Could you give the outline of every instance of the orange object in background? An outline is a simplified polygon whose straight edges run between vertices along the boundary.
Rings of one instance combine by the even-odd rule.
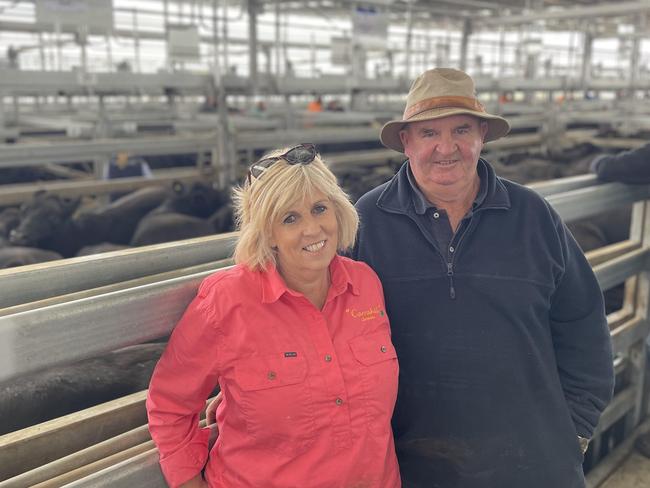
[[[308,103],[307,110],[310,112],[319,112],[323,111],[323,107],[322,102],[320,97],[319,97]]]

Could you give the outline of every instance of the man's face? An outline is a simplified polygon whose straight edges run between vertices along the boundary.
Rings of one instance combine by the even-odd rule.
[[[123,168],[127,166],[129,158],[129,153],[127,152],[118,152],[116,156],[116,162],[117,166],[123,169]]]
[[[474,116],[466,115],[453,115],[439,119],[409,123],[400,133],[400,138],[410,162],[411,169],[419,187],[428,196],[441,191],[446,192],[469,187],[477,177],[477,164],[483,144],[484,137],[488,129],[487,123]]]

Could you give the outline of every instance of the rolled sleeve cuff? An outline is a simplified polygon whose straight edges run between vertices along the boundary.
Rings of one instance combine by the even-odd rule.
[[[599,174],[598,173],[600,164],[601,164],[604,159],[608,157],[608,154],[601,154],[594,157],[590,164],[590,168],[589,169],[591,173]]]
[[[208,443],[210,435],[210,429],[203,428],[199,430],[198,434],[185,446],[169,455],[161,455],[160,460],[160,466],[163,474],[167,482],[171,488],[177,487],[190,480],[200,473],[206,463],[208,456]]]

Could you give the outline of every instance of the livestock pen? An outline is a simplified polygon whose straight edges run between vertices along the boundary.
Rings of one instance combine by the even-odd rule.
[[[227,264],[235,236],[228,234],[36,265],[0,272],[0,349],[0,382],[18,379],[30,372],[165,336],[170,332],[205,276]],[[650,292],[650,187],[617,184],[598,184],[593,176],[581,176],[530,185],[546,198],[566,221],[587,217],[621,205],[634,204],[629,240],[587,253],[603,291],[625,282],[625,300],[622,308],[608,316],[615,356],[616,386],[615,397],[601,418],[585,460],[589,487],[600,486],[630,452],[637,432],[647,428],[646,353],[645,339],[649,330],[648,315]],[[0,437],[0,488],[25,486],[114,487],[161,487],[165,484],[158,466],[158,454],[148,435],[144,407],[145,391]]]

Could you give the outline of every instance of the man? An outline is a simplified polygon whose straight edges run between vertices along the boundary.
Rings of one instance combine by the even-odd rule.
[[[629,184],[650,184],[650,142],[642,146],[616,154],[602,154],[595,157],[592,161],[590,167],[591,171],[596,174],[599,180],[605,182],[621,182]],[[638,436],[635,442],[636,449],[646,457],[650,459],[650,430]],[[646,339],[646,352],[647,356],[646,369],[646,376],[650,379],[650,335]],[[650,380],[646,378],[646,384],[650,384]]]
[[[617,154],[602,154],[595,157],[592,161],[589,169],[596,174],[599,180],[607,182],[621,182],[631,184],[646,184],[650,183],[650,142],[640,147]]]
[[[403,119],[387,123],[381,131],[381,143],[409,157],[393,179],[366,194],[356,203],[362,221],[354,257],[369,263],[382,279],[393,339],[400,361],[400,384],[393,425],[404,487],[515,488],[584,488],[583,453],[602,411],[611,399],[613,384],[612,354],[601,291],[585,257],[555,211],[533,191],[497,177],[489,163],[479,157],[484,143],[506,135],[510,127],[504,119],[487,113],[475,97],[473,80],[461,71],[440,68],[425,72],[411,86]]]
[[[133,157],[128,151],[119,151],[115,157],[110,160],[109,165],[104,167],[104,171],[102,177],[104,179],[110,179],[130,177],[139,177],[141,176],[149,178],[153,176],[150,168],[146,160],[141,157]]]
[[[107,180],[112,179],[134,177],[139,177],[152,178],[153,174],[146,160],[141,157],[133,157],[128,151],[120,151],[110,160],[108,165],[103,167],[102,179]],[[110,194],[110,200],[115,201],[129,192],[114,192]]]

